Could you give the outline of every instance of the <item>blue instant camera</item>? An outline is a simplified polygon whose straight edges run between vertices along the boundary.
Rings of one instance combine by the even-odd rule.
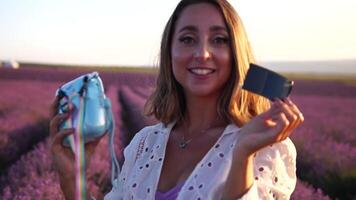
[[[59,98],[58,112],[61,113],[69,112],[69,108],[71,107],[71,116],[60,125],[59,129],[82,127],[81,133],[85,143],[95,140],[107,133],[110,135],[109,140],[109,150],[111,155],[112,171],[111,181],[114,185],[114,181],[118,176],[120,172],[120,166],[116,157],[114,146],[114,122],[110,100],[105,96],[103,84],[97,72],[93,72],[81,76],[61,86],[56,92],[56,94]],[[63,145],[70,147],[74,150],[74,135],[69,135],[63,141]]]
[[[61,129],[68,128],[77,128],[78,124],[82,123],[82,130],[81,130],[85,142],[93,141],[112,129],[113,121],[110,100],[105,96],[103,84],[97,72],[93,72],[79,77],[63,85],[57,90],[56,94],[59,98],[59,105],[58,109],[59,113],[67,113],[71,105],[72,109],[70,117],[61,124],[59,128]],[[74,136],[67,136],[63,141],[63,145],[72,147],[71,141],[73,141],[70,137]],[[83,116],[79,116],[80,112],[82,107]]]

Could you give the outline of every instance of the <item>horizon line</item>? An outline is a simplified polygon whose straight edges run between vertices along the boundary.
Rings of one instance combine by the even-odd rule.
[[[2,63],[7,62],[17,62],[20,64],[30,64],[37,65],[35,64],[42,65],[56,65],[65,66],[72,67],[70,66],[77,67],[158,67],[158,65],[150,64],[145,65],[125,64],[98,64],[82,63],[56,62],[36,61],[26,60],[6,59],[0,59],[1,64]],[[279,63],[294,62],[292,63],[305,62],[332,62],[351,61],[355,61],[356,63],[356,58],[346,58],[342,59],[318,59],[298,60],[259,60],[255,63],[275,63],[273,62]]]

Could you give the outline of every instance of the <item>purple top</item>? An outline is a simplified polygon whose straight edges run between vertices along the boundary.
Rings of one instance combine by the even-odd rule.
[[[185,182],[181,182],[183,183],[180,183],[166,192],[159,192],[157,189],[155,196],[155,200],[175,200],[178,196],[179,193]]]

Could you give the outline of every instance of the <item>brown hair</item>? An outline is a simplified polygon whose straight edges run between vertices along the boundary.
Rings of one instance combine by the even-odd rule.
[[[232,69],[229,79],[226,84],[220,97],[218,103],[218,115],[227,122],[233,122],[240,126],[246,123],[253,117],[269,108],[270,105],[268,100],[264,98],[245,91],[240,89],[245,78],[250,63],[254,63],[254,59],[248,39],[241,20],[234,8],[225,0],[182,0],[177,6],[166,25],[163,34],[161,42],[159,64],[159,71],[155,90],[146,103],[144,112],[148,115],[153,115],[159,120],[165,124],[175,121],[179,122],[183,119],[186,109],[185,95],[181,86],[175,79],[172,70],[171,51],[172,41],[175,25],[182,11],[190,5],[200,3],[209,3],[217,7],[223,15],[230,37],[230,46],[233,58]]]

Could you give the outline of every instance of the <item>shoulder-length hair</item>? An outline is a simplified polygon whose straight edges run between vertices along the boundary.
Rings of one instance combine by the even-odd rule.
[[[241,88],[250,64],[254,62],[254,58],[252,52],[242,21],[233,7],[225,0],[182,0],[177,6],[166,24],[162,37],[160,49],[159,66],[159,70],[155,90],[148,99],[145,105],[145,114],[154,116],[166,125],[174,121],[179,122],[183,119],[186,109],[185,97],[182,86],[175,80],[172,69],[172,60],[171,51],[173,34],[175,30],[175,26],[178,19],[183,10],[190,5],[200,3],[208,3],[217,7],[220,11],[225,21],[228,31],[230,39],[230,46],[233,58],[231,74],[226,84],[218,101],[218,115],[228,123],[233,122],[239,126],[243,125],[253,117],[266,110],[270,107],[270,102],[266,99],[243,90]]]

